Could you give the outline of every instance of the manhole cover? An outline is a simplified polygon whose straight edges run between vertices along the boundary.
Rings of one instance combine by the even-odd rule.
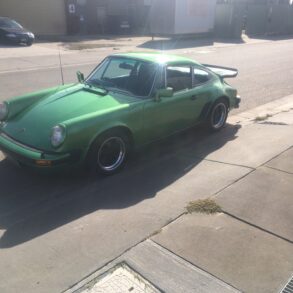
[[[112,269],[88,283],[86,286],[77,291],[83,293],[137,293],[158,293],[162,292],[157,289],[149,282],[140,275],[123,263],[118,265]]]

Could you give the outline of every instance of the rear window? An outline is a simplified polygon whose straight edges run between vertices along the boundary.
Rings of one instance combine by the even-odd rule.
[[[192,88],[192,74],[191,67],[189,66],[168,66],[166,71],[167,79],[167,86],[173,88],[174,92],[180,91]]]
[[[209,81],[211,77],[209,73],[204,70],[198,68],[194,68],[194,73],[193,86],[196,86],[200,84],[205,83]]]

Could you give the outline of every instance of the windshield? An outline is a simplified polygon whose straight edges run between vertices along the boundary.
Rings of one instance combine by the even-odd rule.
[[[21,29],[23,27],[15,21],[10,19],[0,19],[0,27],[5,28],[17,29]]]
[[[100,86],[104,88],[110,88],[113,90],[118,90],[126,92],[133,95],[140,96],[149,96],[153,85],[155,76],[157,69],[157,65],[154,63],[137,60],[129,58],[119,57],[113,57],[111,58],[107,58],[90,76],[86,81],[87,85],[88,84]]]

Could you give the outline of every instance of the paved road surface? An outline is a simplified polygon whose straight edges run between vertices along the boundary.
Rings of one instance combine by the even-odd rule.
[[[241,109],[236,111],[243,111],[293,93],[293,84],[292,80],[293,72],[293,39],[285,39],[283,40],[258,42],[254,43],[230,45],[224,44],[221,46],[209,46],[190,48],[186,42],[180,49],[166,51],[191,57],[202,63],[206,63],[230,66],[238,68],[240,72],[238,78],[228,81],[233,85],[238,88],[239,92],[243,99]],[[0,58],[0,83],[1,93],[0,100],[24,93],[56,85],[61,82],[58,55],[58,50],[50,49],[49,54],[42,51],[43,56],[38,56],[36,51],[35,56],[30,55],[23,57],[13,57],[13,54],[5,58]],[[73,82],[76,80],[75,73],[78,69],[87,74],[95,67],[95,65],[107,55],[113,53],[130,50],[145,50],[142,45],[140,48],[132,47],[121,47],[121,51],[114,51],[113,48],[106,48],[98,49],[94,52],[79,51],[62,51],[62,58],[65,82]],[[169,44],[170,48],[180,45],[174,43],[174,46]],[[150,47],[148,43],[144,47]]]

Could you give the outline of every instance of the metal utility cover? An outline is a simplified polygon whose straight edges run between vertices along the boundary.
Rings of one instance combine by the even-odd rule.
[[[85,293],[129,293],[127,292],[136,293],[158,293],[162,292],[157,289],[149,282],[140,275],[127,266],[125,263],[123,263],[116,266],[87,284],[76,292]]]
[[[284,288],[281,292],[282,293],[293,293],[293,277],[292,277]]]

